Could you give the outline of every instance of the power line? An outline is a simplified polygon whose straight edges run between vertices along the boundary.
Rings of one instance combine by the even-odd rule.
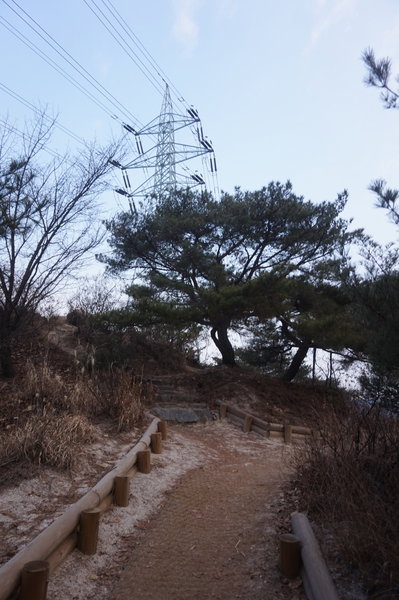
[[[115,40],[122,48],[150,82],[163,97],[164,91],[164,84],[167,83],[179,102],[183,104],[186,109],[188,105],[180,92],[148,51],[128,24],[112,3],[111,0],[100,0],[116,22],[122,29],[127,37],[141,54],[144,58],[143,60],[132,47],[126,39],[123,34],[109,19],[98,5],[95,0],[89,0],[103,16],[106,21],[106,23],[93,8],[89,5],[88,0],[83,0],[96,17],[103,25]],[[158,83],[156,76],[162,80],[162,84]],[[150,65],[150,69],[144,62],[145,60]],[[108,25],[112,28],[115,34],[111,32]],[[130,54],[133,53],[134,57]],[[129,48],[129,52],[126,48]]]
[[[182,95],[170,79],[162,69],[151,54],[146,48],[127,22],[112,3],[111,0],[100,0],[106,6],[115,19],[121,26],[132,42],[145,57],[148,62],[155,71],[157,75],[161,78],[164,83],[168,83],[170,89],[176,96],[179,101],[188,106]]]
[[[122,44],[121,40],[111,31],[110,26],[117,34],[118,32],[117,30],[94,0],[91,0],[92,4],[94,5],[104,18],[103,20],[99,15],[89,4],[87,0],[83,0],[86,5],[96,17],[103,25],[117,43],[124,51],[134,63],[140,70],[148,80],[155,88],[158,92],[162,93],[162,89],[156,80],[151,74],[145,66],[141,59],[137,57],[137,56],[129,44],[124,40]]]
[[[146,49],[144,45],[135,34],[132,29],[115,7],[111,0],[100,0],[102,4],[112,17],[113,23],[99,6],[95,0],[83,0],[86,5],[102,24],[108,32],[134,63],[158,91],[160,91],[158,83],[154,85],[155,75],[163,81],[171,90],[179,101],[191,116],[194,112],[198,118],[198,112],[188,105],[186,101],[152,56]],[[218,179],[216,161],[214,154],[210,159],[210,164],[203,160],[203,166],[205,167],[206,175],[211,174],[212,186],[216,195],[218,195]],[[200,143],[206,143],[205,138],[201,132],[202,142],[199,133],[195,128],[192,128],[193,135],[199,139]],[[133,44],[137,51],[135,50],[127,40]],[[141,134],[147,126],[137,133]],[[138,55],[137,50],[142,55],[143,59]],[[171,107],[174,106],[173,100],[171,100]]]
[[[0,82],[0,90],[6,93],[19,102],[37,114],[43,117],[46,121],[51,121],[52,119],[46,115],[43,115],[43,112],[37,107],[21,96],[16,92],[12,90],[4,84]],[[85,141],[68,128],[64,126],[60,123],[56,122],[54,126],[61,130],[76,141],[83,144],[85,143]]]
[[[85,80],[115,108],[128,119],[133,121],[137,125],[141,124],[128,109],[94,77],[60,44],[15,1],[17,0],[11,0],[18,8],[35,25],[33,25],[13,8],[7,0],[3,0],[3,3],[7,5],[17,16],[20,19],[55,52],[66,62]],[[26,37],[8,22],[9,26],[14,28],[21,35],[27,39]],[[38,50],[53,62],[43,50]],[[110,110],[103,108],[109,115]],[[32,45],[37,48],[35,44],[29,40]],[[67,74],[70,78],[74,79],[71,75]]]
[[[0,16],[0,23],[32,51],[62,76],[106,113],[110,118],[115,118],[108,108],[90,92],[83,87],[76,79],[69,74],[31,41],[8,21]]]
[[[24,140],[26,140],[26,134],[17,128],[13,126],[11,126],[8,122],[3,119],[0,119],[0,122],[3,128],[7,130],[11,133],[13,133],[17,135],[23,139]],[[59,160],[63,159],[63,158],[60,154],[43,144],[42,147],[43,150]]]
[[[69,71],[64,68],[33,41],[25,35],[6,19],[0,16],[0,23],[37,55],[54,69],[95,104],[113,118],[119,119],[119,115],[123,115],[134,127],[122,121],[122,126],[137,137],[144,128],[129,110],[77,61],[72,55],[14,0],[2,0],[5,5],[54,52],[90,86],[95,89],[96,95],[92,92]],[[102,4],[111,16],[113,23],[109,17],[100,7],[95,0],[83,0],[86,5],[158,92],[164,93],[159,78],[165,83],[170,82],[170,86],[178,101],[184,105],[191,117],[194,113],[199,122],[198,113],[188,105],[177,89],[156,62],[114,6],[110,0],[101,0]],[[207,148],[213,151],[203,134],[200,126],[201,134],[193,130],[194,135],[198,134],[198,141]],[[215,184],[216,170],[216,163],[214,157],[211,170]],[[152,137],[157,132],[150,129],[146,132]],[[110,110],[109,105],[116,109],[118,114],[114,115]],[[24,99],[20,100],[26,105]],[[171,100],[170,107],[174,105]],[[10,3],[16,6],[16,10]]]

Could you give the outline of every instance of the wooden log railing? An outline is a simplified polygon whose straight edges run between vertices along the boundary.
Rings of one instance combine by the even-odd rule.
[[[138,470],[144,473],[149,473],[151,469],[150,448],[156,453],[162,452],[162,440],[167,439],[167,425],[158,418],[154,418],[138,443],[90,490],[12,558],[0,568],[0,600],[5,600],[20,587],[22,574],[26,572],[26,565],[42,562],[47,564],[47,572],[50,577],[58,565],[77,547],[89,554],[95,552],[96,542],[96,526],[89,526],[91,540],[82,540],[82,520],[95,516],[98,522],[99,515],[113,505],[126,506],[126,478],[130,478]],[[245,432],[253,431],[265,437],[277,434],[289,442],[295,437],[309,435],[313,432],[309,428],[300,426],[267,422],[232,405],[218,401],[220,415],[240,425]],[[33,576],[36,576],[37,569],[33,569]]]
[[[312,430],[307,427],[288,424],[280,424],[267,422],[241,409],[234,405],[219,401],[215,402],[219,409],[220,418],[227,418],[236,424],[242,427],[243,431],[247,432],[252,431],[264,437],[282,437],[288,443],[312,434]]]
[[[301,573],[305,592],[308,600],[339,600],[338,594],[329,571],[322,555],[320,548],[306,514],[295,512],[291,516],[292,530],[299,541],[301,548],[301,560],[302,564]]]
[[[115,478],[127,475],[131,476],[134,472],[139,453],[147,450],[151,445],[151,436],[159,430],[166,433],[164,426],[160,427],[160,419],[154,418],[140,440],[96,485],[37,536],[11,559],[0,568],[0,600],[6,600],[21,584],[21,575],[26,564],[35,561],[44,561],[48,563],[50,576],[54,570],[79,543],[79,537],[77,533],[82,514],[86,514],[92,511],[104,512],[113,504],[114,498]]]

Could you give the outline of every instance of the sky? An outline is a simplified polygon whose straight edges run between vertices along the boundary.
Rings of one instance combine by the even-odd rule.
[[[399,3],[395,0],[206,0],[111,0],[113,5],[156,64],[154,86],[119,45],[93,14],[107,11],[109,0],[70,0],[66,2],[50,2],[46,0],[19,1],[19,5],[75,59],[143,125],[156,117],[161,107],[164,84],[157,72],[160,67],[184,101],[198,110],[205,134],[213,141],[218,167],[219,188],[231,193],[236,185],[247,190],[256,190],[272,181],[291,180],[295,193],[315,202],[334,199],[339,192],[348,189],[349,199],[344,215],[381,243],[397,241],[398,231],[381,209],[375,208],[375,200],[368,187],[372,179],[383,178],[392,186],[399,186],[399,148],[398,144],[399,112],[383,109],[377,90],[364,86],[365,68],[360,57],[365,48],[373,47],[377,57],[391,56],[394,73],[399,72]],[[16,28],[71,74],[73,69],[16,15],[21,12],[14,0],[0,0],[0,83],[36,106],[46,106],[49,114],[57,114],[60,123],[84,139],[104,142],[121,134],[121,121],[132,123],[114,107],[102,110],[29,49],[5,27]],[[34,113],[0,88],[0,118],[6,118],[20,128]],[[110,193],[105,200],[104,214],[109,215],[123,207],[123,197]],[[54,148],[60,152],[77,145],[74,139],[58,133],[54,139]]]

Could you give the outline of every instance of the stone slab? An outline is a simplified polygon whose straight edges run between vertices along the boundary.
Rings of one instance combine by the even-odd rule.
[[[197,414],[193,410],[189,408],[177,407],[157,407],[152,408],[152,412],[157,416],[163,420],[167,421],[171,421],[179,423],[195,423],[199,421]]]
[[[199,421],[202,423],[214,420],[214,416],[213,415],[208,409],[204,408],[193,408],[194,411],[197,416]]]

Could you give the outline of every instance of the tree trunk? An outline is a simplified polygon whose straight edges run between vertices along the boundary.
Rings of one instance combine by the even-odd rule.
[[[228,337],[228,326],[216,326],[211,329],[211,335],[212,339],[220,352],[222,356],[222,360],[223,364],[232,367],[236,366],[235,359],[235,353],[230,341]]]
[[[285,381],[292,381],[297,374],[305,358],[310,347],[310,343],[304,342],[299,346],[297,351],[294,356],[288,368],[283,375],[282,379]]]

